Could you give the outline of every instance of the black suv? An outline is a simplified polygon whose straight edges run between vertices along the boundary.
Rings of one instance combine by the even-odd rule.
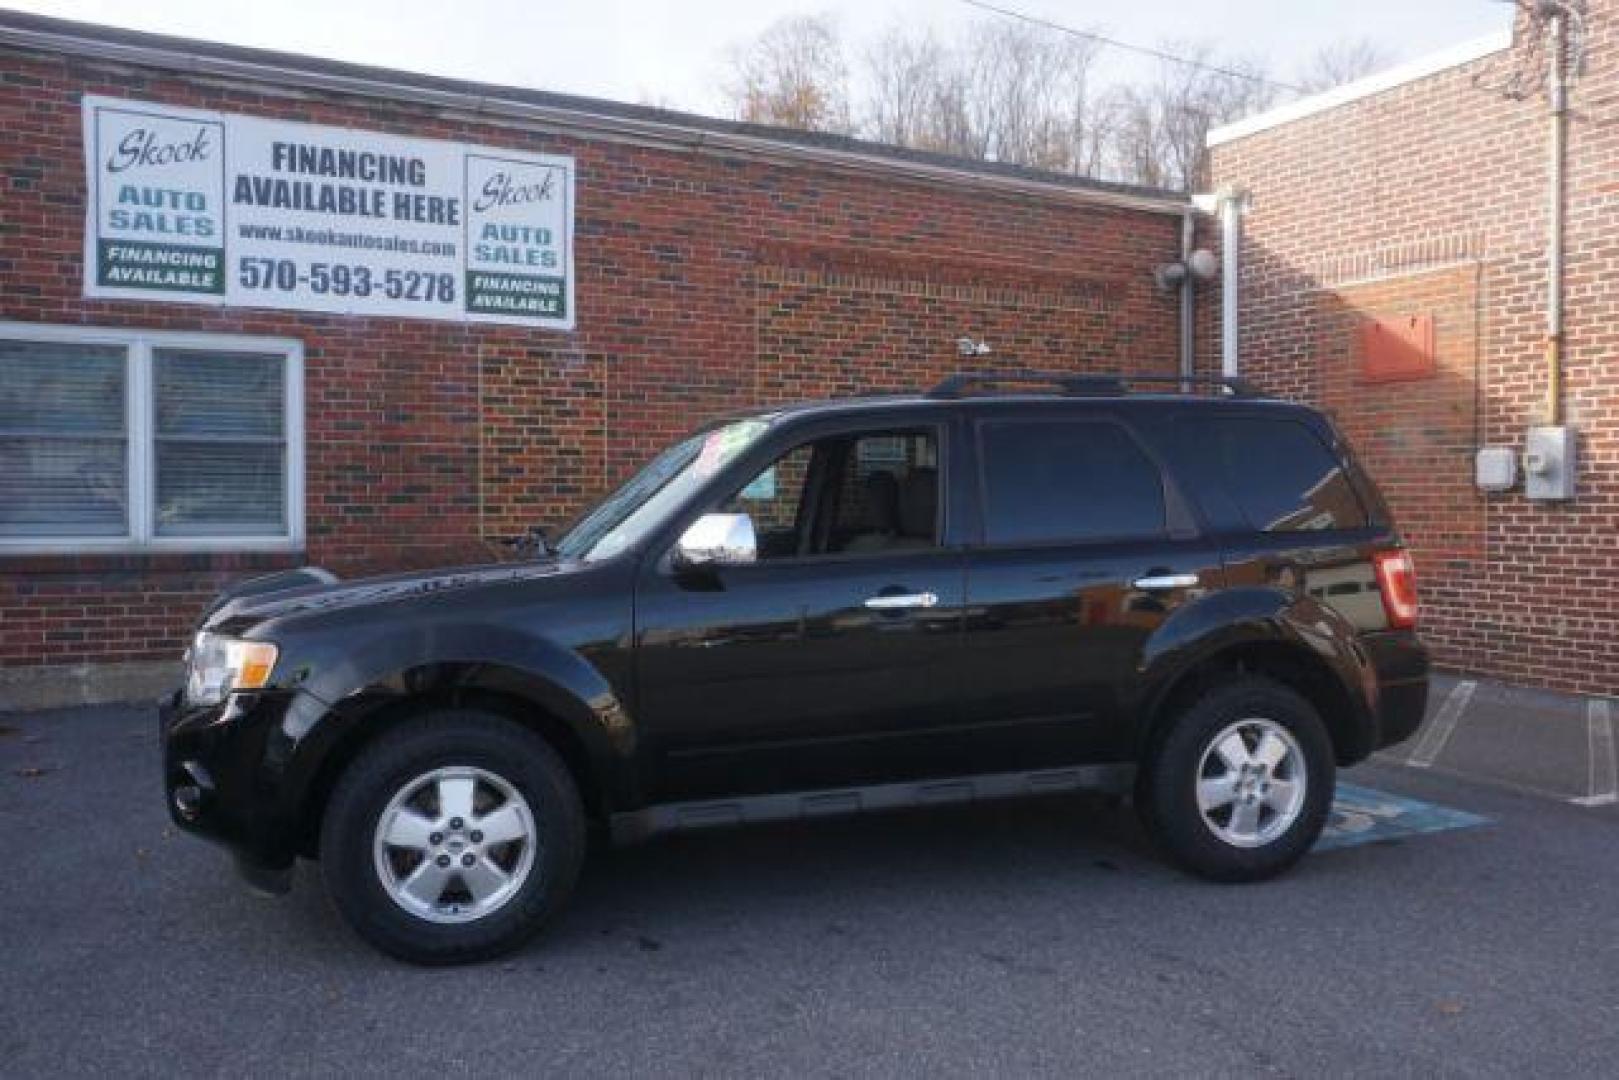
[[[251,883],[285,892],[296,856],[317,857],[339,910],[375,946],[411,961],[444,962],[489,956],[522,942],[559,910],[575,884],[592,822],[622,840],[675,830],[1101,787],[1130,791],[1152,834],[1174,862],[1215,880],[1263,879],[1299,860],[1324,827],[1337,768],[1411,734],[1425,711],[1428,660],[1415,635],[1414,570],[1381,498],[1326,419],[1308,408],[1259,397],[1234,380],[1134,393],[1135,376],[953,376],[927,394],[808,404],[728,418],[670,447],[551,543],[521,562],[340,583],[321,571],[299,571],[238,585],[205,616],[189,652],[186,683],[161,709],[167,795],[176,824],[230,845]]]

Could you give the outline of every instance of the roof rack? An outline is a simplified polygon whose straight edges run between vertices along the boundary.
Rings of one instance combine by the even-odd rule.
[[[1111,396],[1129,394],[1129,384],[1140,383],[1178,387],[1182,393],[1191,393],[1197,388],[1216,390],[1227,396],[1243,398],[1261,397],[1259,391],[1248,381],[1235,377],[1218,377],[1121,373],[1077,373],[1026,371],[1010,372],[967,372],[950,375],[926,392],[926,397],[938,399],[962,398],[969,389],[1010,383],[1035,384],[1053,387],[1065,396]]]

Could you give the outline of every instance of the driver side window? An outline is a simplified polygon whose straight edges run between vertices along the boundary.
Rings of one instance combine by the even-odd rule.
[[[757,540],[759,561],[794,556],[800,554],[800,538],[806,517],[806,492],[816,444],[811,443],[795,448],[762,471],[725,504],[724,510],[748,514],[752,518]]]
[[[798,446],[765,468],[724,503],[723,509],[751,516],[758,540],[758,560],[820,555],[867,554],[938,547],[941,533],[937,437],[932,430],[918,431],[886,431],[834,436]]]

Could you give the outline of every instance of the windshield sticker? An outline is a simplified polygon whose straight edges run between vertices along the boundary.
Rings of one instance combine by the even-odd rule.
[[[768,426],[764,421],[748,420],[725,426],[708,434],[693,467],[697,476],[704,479],[711,477],[743,451]]]

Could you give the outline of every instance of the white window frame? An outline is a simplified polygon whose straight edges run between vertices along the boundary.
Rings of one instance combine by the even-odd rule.
[[[53,536],[0,537],[0,554],[75,554],[153,552],[301,552],[305,541],[305,461],[303,345],[296,339],[229,334],[0,322],[0,340],[114,346],[125,348],[125,423],[128,532],[122,536]],[[155,466],[153,353],[164,348],[276,354],[284,357],[284,408],[286,532],[274,535],[158,536],[155,527]]]

